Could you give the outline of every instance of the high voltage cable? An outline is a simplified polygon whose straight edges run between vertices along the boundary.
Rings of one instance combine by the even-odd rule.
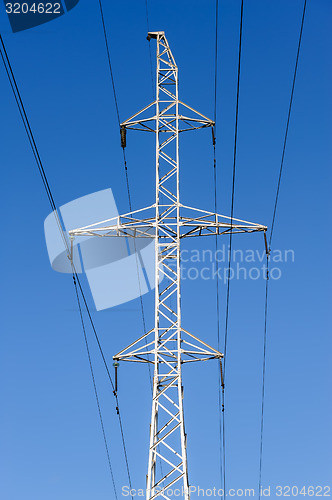
[[[289,107],[284,140],[280,167],[276,195],[274,208],[271,226],[271,231],[269,241],[269,246],[271,246],[276,214],[278,200],[282,173],[285,153],[289,126],[292,106],[295,84],[299,57],[303,30],[306,7],[307,0],[304,1],[302,18],[300,31],[297,52],[294,74],[293,79]]]
[[[231,203],[230,226],[229,251],[228,254],[228,275],[227,284],[226,307],[225,329],[224,344],[224,381],[226,377],[227,344],[228,336],[229,298],[230,300],[230,275],[232,248],[232,230],[234,207],[235,184],[236,164],[237,145],[238,125],[239,96],[240,86],[241,59],[242,45],[243,10],[244,0],[241,0],[240,28],[239,33],[238,63],[237,72],[237,82],[236,105],[235,123],[234,144],[233,164],[232,185]],[[224,490],[226,490],[225,479],[226,457],[225,446],[226,448],[225,437],[225,417],[223,420],[223,439],[224,461],[223,467],[224,469]]]
[[[104,16],[103,8],[101,0],[99,0],[100,13],[101,17],[104,37],[105,45],[110,73],[115,104],[118,123],[119,128],[121,124],[120,119],[119,109],[116,90],[109,47],[105,23]],[[142,321],[143,325],[144,333],[146,332],[146,326],[144,310],[143,304],[141,284],[139,270],[138,257],[136,249],[136,242],[134,237],[134,246],[136,258],[137,273],[138,281],[140,302],[142,317]],[[127,191],[129,208],[131,213],[132,207],[129,180],[127,166],[126,156],[124,147],[122,148],[123,154],[123,158],[125,174]],[[151,388],[152,389],[151,375],[150,366],[148,362],[149,375]],[[146,13],[147,11],[147,3],[146,5]]]
[[[55,201],[44,169],[43,165],[25,109],[12,67],[1,34],[0,35],[0,50],[1,56],[20,114],[21,118],[29,140],[45,190],[59,229],[61,236],[63,240],[68,257],[71,257],[70,250],[63,230]],[[100,352],[116,399],[116,407],[119,421],[123,447],[126,463],[129,482],[131,485],[131,481],[123,430],[121,418],[119,410],[119,405],[117,396],[114,390],[114,385],[108,367],[92,317],[86,300],[85,295],[72,259],[70,259],[73,273],[73,278],[77,281],[84,303],[98,346]]]
[[[263,353],[262,384],[261,424],[260,435],[260,447],[259,470],[259,487],[258,485],[259,500],[261,497],[262,462],[263,450],[263,440],[264,418],[265,388],[266,358],[267,330],[268,300],[268,277],[269,253],[271,249],[271,245],[275,224],[276,214],[281,181],[284,160],[288,134],[291,113],[294,93],[297,71],[303,31],[307,0],[304,0],[302,17],[297,50],[291,93],[289,105],[286,125],[279,174],[274,207],[272,219],[267,258],[267,270],[265,296],[264,319],[264,330]]]
[[[218,69],[218,23],[219,1],[216,0],[215,5],[215,54],[214,63],[215,67],[214,82],[214,130],[212,138],[213,142],[213,161],[214,183],[214,205],[215,213],[218,213],[217,206],[217,177],[216,154],[216,134],[217,126],[216,128],[217,116],[217,91]],[[222,421],[224,417],[223,397],[224,389],[220,371],[219,373],[218,400],[219,410],[218,414],[219,430],[220,463],[220,469],[221,483],[223,480],[223,443],[222,430],[223,426]],[[219,263],[217,258],[215,258],[216,272],[217,279],[216,280],[216,305],[217,327],[217,341],[218,349],[220,352],[220,321],[219,298]],[[218,235],[215,236],[215,253],[217,257],[218,245]]]
[[[82,312],[80,300],[78,292],[76,280],[73,274],[73,279],[78,306],[84,338],[89,364],[94,391],[97,404],[99,417],[101,425],[104,442],[105,447],[107,455],[107,458],[111,475],[115,497],[118,499],[117,493],[114,476],[111,463],[110,455],[107,442],[103,420],[100,405],[93,368],[88,341]]]

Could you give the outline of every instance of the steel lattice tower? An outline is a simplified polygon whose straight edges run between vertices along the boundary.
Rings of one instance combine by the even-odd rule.
[[[148,33],[148,39],[157,39],[156,100],[121,124],[122,145],[125,145],[126,129],[155,132],[156,144],[156,199],[153,205],[112,219],[70,231],[71,236],[95,235],[105,237],[155,238],[155,317],[154,328],[116,355],[114,361],[132,361],[154,363],[152,408],[147,483],[147,500],[151,500],[159,496],[168,498],[166,490],[177,483],[183,487],[183,495],[186,500],[190,498],[189,489],[183,404],[182,367],[184,363],[214,359],[222,360],[222,354],[182,328],[181,320],[180,261],[180,243],[182,238],[198,236],[267,231],[265,226],[224,216],[182,205],[180,201],[179,184],[179,133],[214,126],[214,122],[178,99],[178,69],[164,33],[160,31]],[[157,467],[157,459],[161,465]]]

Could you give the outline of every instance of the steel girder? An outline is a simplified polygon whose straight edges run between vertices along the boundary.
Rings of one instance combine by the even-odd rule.
[[[157,40],[157,73],[156,100],[121,124],[122,131],[131,129],[156,133],[156,202],[151,206],[110,219],[70,231],[70,236],[129,237],[153,238],[155,242],[155,321],[154,328],[113,357],[115,361],[147,362],[154,364],[153,389],[146,499],[151,500],[157,497],[168,499],[167,489],[176,484],[181,483],[185,500],[190,499],[187,462],[187,439],[185,431],[183,406],[182,367],[183,363],[219,359],[221,365],[222,354],[182,328],[181,320],[180,267],[180,240],[187,237],[236,233],[266,232],[266,226],[228,217],[182,205],[179,192],[179,136],[181,132],[214,126],[214,122],[178,99],[178,69],[164,32],[149,32],[148,38]],[[154,115],[148,115],[152,109]],[[155,466],[160,460],[160,467]]]

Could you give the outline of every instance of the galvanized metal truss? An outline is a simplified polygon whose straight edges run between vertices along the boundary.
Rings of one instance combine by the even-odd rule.
[[[113,357],[115,361],[145,362],[154,364],[153,391],[147,483],[147,500],[162,497],[168,500],[167,489],[178,483],[183,487],[183,495],[186,500],[190,499],[187,462],[187,439],[185,431],[183,405],[182,364],[219,358],[221,364],[222,354],[181,327],[180,263],[180,240],[187,237],[236,233],[265,232],[267,228],[262,225],[228,217],[182,205],[179,192],[179,133],[214,126],[214,122],[178,99],[178,69],[164,32],[149,32],[148,38],[157,39],[157,77],[156,100],[121,124],[121,134],[124,145],[127,129],[155,132],[156,144],[156,202],[151,206],[91,225],[70,231],[70,236],[129,237],[155,238],[155,317],[154,328]],[[157,468],[157,458],[163,466]],[[155,114],[149,116],[151,109]]]

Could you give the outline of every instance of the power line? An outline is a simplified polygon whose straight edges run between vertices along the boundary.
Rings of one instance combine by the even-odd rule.
[[[244,1],[242,0],[241,1],[240,27],[239,38],[238,59],[237,78],[236,108],[235,123],[234,147],[233,160],[232,190],[231,201],[231,214],[230,216],[231,222],[229,243],[228,264],[228,279],[227,284],[226,307],[225,332],[224,341],[224,381],[226,377],[227,344],[228,336],[229,299],[230,301],[230,273],[232,249],[232,230],[234,207],[235,184],[236,164],[237,143],[238,127],[239,94],[240,90],[241,55],[242,49],[242,38],[243,16],[243,7]],[[224,471],[224,491],[226,491],[225,477],[226,458],[225,427],[225,417],[223,420],[223,439],[224,461],[223,467]]]
[[[267,254],[266,276],[265,295],[264,318],[264,329],[263,352],[263,358],[262,381],[262,402],[261,406],[260,439],[260,447],[259,470],[259,485],[258,489],[259,499],[261,498],[261,488],[262,466],[263,438],[264,412],[265,390],[265,383],[266,361],[266,354],[267,332],[267,323],[268,301],[268,294],[269,272],[269,255]]]
[[[306,4],[307,0],[304,1],[302,18],[300,31],[297,52],[294,74],[293,79],[288,113],[285,133],[282,154],[278,180],[277,187],[276,195],[271,226],[271,231],[269,241],[269,246],[271,246],[271,243],[274,229],[276,213],[278,200],[281,181],[284,159],[286,147],[289,126],[292,107],[295,84],[300,51],[305,15],[306,8]]]
[[[258,491],[260,500],[261,496],[262,470],[263,444],[264,416],[265,390],[266,358],[267,332],[268,299],[268,293],[269,273],[268,269],[269,263],[269,256],[275,224],[276,214],[280,188],[286,147],[291,113],[295,86],[298,64],[305,16],[307,0],[304,0],[302,17],[298,43],[296,59],[289,105],[286,125],[283,146],[276,193],[269,240],[269,244],[267,250],[267,270],[265,295],[264,318],[264,329],[263,352],[262,383],[262,395],[261,414],[260,437],[259,473],[259,482]]]
[[[57,208],[45,171],[33,133],[30,124],[21,96],[12,67],[1,34],[0,35],[0,50],[1,56],[20,114],[22,121],[28,137],[29,142],[33,152],[37,165],[48,199],[55,216],[58,227],[66,249],[67,255],[70,259],[73,272],[73,278],[76,279],[78,285],[87,311],[102,358],[113,390],[114,392],[114,386],[99,339],[85,296],[84,292],[73,262],[67,240],[64,233]],[[118,401],[116,395],[117,410],[122,438],[123,447],[127,468],[129,482],[131,482],[130,477],[126,448],[120,414],[118,410]]]
[[[120,119],[119,109],[116,90],[114,77],[111,60],[110,52],[105,23],[104,16],[103,8],[101,0],[99,0],[99,4],[101,17],[106,50],[111,79],[114,98],[116,109],[118,124],[120,128],[121,124]],[[146,331],[146,325],[142,294],[141,282],[140,278],[138,257],[136,249],[136,242],[135,237],[133,241],[136,260],[137,274],[138,282],[140,303],[142,318],[143,328],[145,334]],[[130,212],[132,211],[132,207],[131,198],[129,178],[128,173],[126,156],[124,147],[122,146],[124,167],[125,173],[128,202]],[[148,367],[151,389],[152,391],[152,378],[150,365],[148,362]],[[148,22],[148,11],[147,0],[146,2],[146,8],[147,24]],[[152,69],[152,60],[151,62],[151,71]],[[148,341],[145,339],[146,343]]]
[[[217,108],[217,92],[218,70],[218,25],[219,1],[216,0],[215,5],[215,43],[214,52],[215,52],[214,65],[214,130],[212,127],[213,155],[213,164],[214,186],[214,209],[216,214],[218,213],[217,200],[217,175],[216,152]],[[222,430],[224,426],[222,422],[224,418],[224,409],[223,405],[224,391],[223,383],[220,370],[218,373],[219,380],[218,391],[218,400],[219,410],[218,414],[219,430],[220,463],[220,471],[221,481],[223,481],[223,443]],[[216,277],[217,275],[216,284],[216,306],[217,328],[217,341],[218,349],[220,352],[220,318],[219,295],[219,263],[217,258],[218,246],[218,235],[215,236],[215,253]]]
[[[73,279],[75,290],[79,311],[84,338],[86,348],[87,352],[90,370],[96,400],[100,422],[102,430],[103,437],[105,449],[106,449],[107,459],[111,475],[115,497],[118,499],[114,476],[106,437],[105,429],[102,416],[98,394],[95,379],[93,367],[90,352],[84,321],[81,306],[80,300],[78,292],[76,280],[73,274]]]

